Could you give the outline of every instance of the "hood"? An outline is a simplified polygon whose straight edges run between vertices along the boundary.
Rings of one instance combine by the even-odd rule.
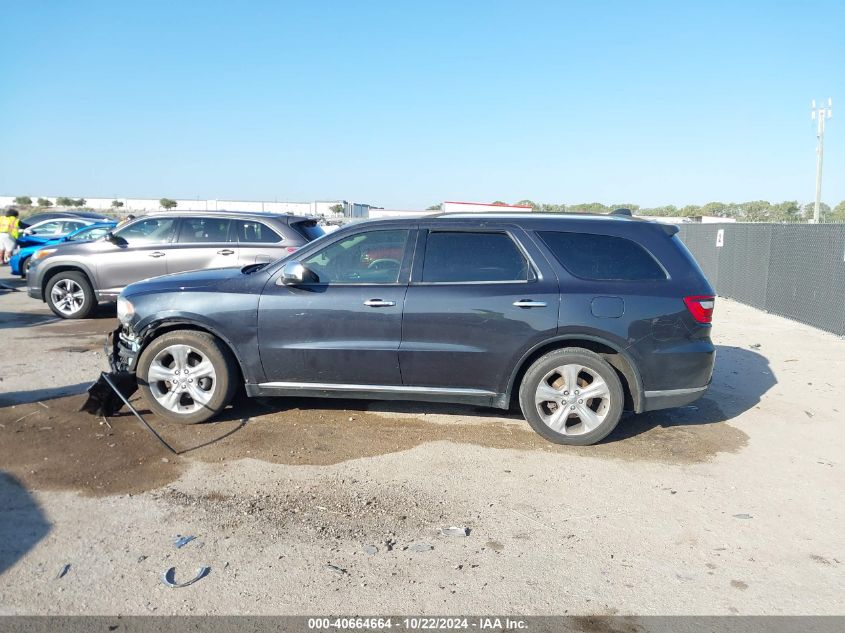
[[[140,281],[128,285],[121,294],[125,297],[143,294],[163,292],[186,291],[204,289],[222,289],[221,285],[228,285],[233,282],[239,283],[246,276],[239,267],[208,269],[169,274]]]

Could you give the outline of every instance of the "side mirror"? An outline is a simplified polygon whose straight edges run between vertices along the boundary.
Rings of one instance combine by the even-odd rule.
[[[23,231],[23,235],[27,235],[28,236],[33,234],[33,230],[31,228],[27,228]]]
[[[301,262],[295,260],[286,263],[283,269],[282,274],[277,283],[280,285],[297,285],[314,281],[316,277],[313,272],[307,269]]]
[[[112,231],[108,231],[104,236],[105,240],[106,240],[116,245],[122,245],[126,243],[124,239],[116,235]]]

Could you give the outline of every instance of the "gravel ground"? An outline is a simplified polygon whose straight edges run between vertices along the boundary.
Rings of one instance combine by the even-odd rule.
[[[714,332],[719,351],[714,383],[705,397],[690,407],[630,417],[600,446],[572,449],[544,443],[519,417],[472,407],[379,402],[299,399],[239,401],[219,422],[186,428],[148,419],[182,455],[171,454],[126,413],[104,420],[77,412],[84,389],[103,367],[102,335],[114,326],[114,311],[104,306],[95,320],[62,322],[23,291],[0,291],[0,536],[0,614],[423,614],[427,613],[598,614],[842,614],[845,585],[845,531],[843,527],[843,421],[845,409],[845,340],[720,298]],[[171,590],[160,582],[161,573],[174,566],[178,581],[192,576],[200,565],[212,570],[193,586]],[[469,527],[468,536],[445,536],[440,527]],[[179,534],[198,537],[178,550],[172,542]],[[0,282],[21,287],[3,271]]]

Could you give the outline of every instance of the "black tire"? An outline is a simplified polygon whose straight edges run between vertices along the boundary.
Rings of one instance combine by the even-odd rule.
[[[590,445],[598,442],[604,438],[615,428],[621,417],[624,403],[624,392],[617,373],[609,363],[596,353],[582,348],[566,348],[553,351],[536,360],[526,372],[520,385],[519,396],[520,407],[526,419],[534,430],[544,438],[554,443],[570,445]],[[570,427],[571,418],[564,419],[564,428],[571,430],[570,434],[561,433],[551,428],[542,418],[535,400],[535,395],[542,380],[557,368],[567,365],[579,365],[600,377],[606,385],[607,402],[600,398],[587,400],[584,406],[604,412],[604,419],[594,428],[579,433],[580,418],[575,418],[574,424]],[[565,398],[570,398],[569,403],[577,408],[582,406],[576,396],[567,389]],[[578,381],[585,383],[581,388],[586,389],[590,383],[586,382],[588,372],[580,372],[578,376]],[[546,414],[551,417],[556,409],[553,409]],[[570,415],[577,416],[577,411]]]
[[[26,258],[20,262],[20,276],[22,279],[26,279],[31,259],[31,256]]]
[[[55,274],[48,282],[45,291],[45,299],[52,312],[63,319],[81,319],[88,318],[96,308],[97,302],[92,286],[84,273],[77,271],[66,271]],[[57,285],[59,289],[71,287],[74,283],[83,294],[81,304],[78,309],[70,311],[59,306],[54,302],[53,291]]]
[[[136,374],[140,391],[151,410],[158,416],[167,421],[182,424],[196,424],[206,421],[221,412],[231,401],[238,387],[237,378],[239,374],[237,362],[228,348],[220,341],[208,333],[189,330],[178,330],[166,333],[152,341],[143,351],[139,359]],[[157,355],[175,345],[188,345],[210,361],[214,369],[215,377],[208,391],[211,395],[210,399],[202,405],[196,404],[199,408],[190,412],[182,413],[169,409],[158,401],[154,391],[160,395],[169,385],[160,381],[151,385],[149,381],[150,368]],[[193,402],[189,392],[179,398],[187,399]]]

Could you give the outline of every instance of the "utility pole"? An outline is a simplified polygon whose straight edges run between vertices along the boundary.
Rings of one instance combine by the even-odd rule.
[[[820,220],[820,211],[823,161],[825,121],[832,117],[832,99],[828,98],[827,105],[816,106],[816,100],[811,101],[811,120],[817,120],[817,140],[818,138],[817,153],[816,188],[813,223],[819,224]]]

